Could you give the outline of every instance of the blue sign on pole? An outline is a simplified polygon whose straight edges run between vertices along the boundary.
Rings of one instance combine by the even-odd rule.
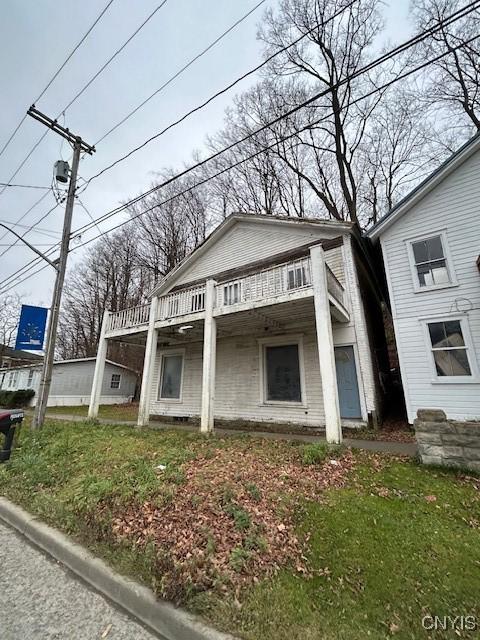
[[[48,309],[43,307],[37,307],[26,305],[22,305],[15,349],[20,350],[24,349],[29,350],[43,350],[43,346]]]

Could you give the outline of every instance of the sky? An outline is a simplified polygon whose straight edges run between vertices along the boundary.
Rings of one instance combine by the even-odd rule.
[[[169,0],[58,121],[92,145],[134,107],[159,87],[187,62],[257,4],[259,0]],[[2,68],[0,150],[25,112],[106,4],[106,0],[65,0],[61,3],[50,0],[29,1],[3,0],[0,27],[0,45]],[[95,155],[82,158],[78,175],[85,180],[262,61],[262,44],[256,39],[257,28],[267,7],[275,7],[276,0],[267,0],[211,50],[104,141],[99,143]],[[201,149],[207,136],[222,127],[225,109],[236,94],[252,85],[256,78],[252,76],[212,104],[91,184],[81,198],[91,215],[97,217],[150,187],[155,173],[166,165],[179,170],[195,149]],[[159,4],[161,0],[114,0],[107,12],[36,106],[50,117],[56,117],[83,86]],[[12,182],[49,187],[55,160],[71,158],[71,151],[58,135],[50,131]],[[0,159],[0,182],[6,182],[44,131],[40,123],[28,117]],[[0,223],[15,223],[45,192],[31,189],[7,188],[0,197]],[[49,306],[54,282],[54,269],[48,267],[15,288],[25,304]],[[386,27],[384,37],[394,44],[405,40],[413,30],[408,19],[408,0],[392,0],[385,8]],[[63,208],[59,207],[38,226],[42,231],[29,233],[26,239],[43,251],[61,236]],[[0,281],[35,257],[29,248],[18,245],[0,257]],[[51,192],[23,219],[22,224],[33,224],[56,203]],[[88,214],[77,204],[73,218],[73,230],[89,222]],[[74,269],[83,249],[69,256],[69,269]],[[1,254],[14,239],[9,233],[0,242]],[[123,219],[118,216],[100,228],[105,230]],[[95,228],[83,241],[99,233]],[[19,234],[26,230],[14,227]]]

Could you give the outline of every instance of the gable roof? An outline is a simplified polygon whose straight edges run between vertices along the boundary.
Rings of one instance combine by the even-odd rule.
[[[260,214],[235,213],[230,215],[191,253],[187,256],[175,267],[158,282],[149,294],[151,296],[157,295],[164,291],[172,281],[189,268],[199,257],[203,255],[222,237],[236,224],[243,221],[261,224],[274,224],[296,226],[312,226],[312,225],[340,232],[350,232],[354,223],[332,220],[328,220],[313,218],[305,218]]]
[[[453,172],[480,148],[480,132],[478,132],[454,153],[396,205],[381,219],[372,227],[368,231],[365,235],[373,241],[377,240],[382,233],[392,225],[439,184],[442,181]]]
[[[6,345],[0,345],[0,349],[2,357],[17,360],[25,360],[32,361],[43,360],[43,357],[37,354],[30,353],[22,350],[17,350],[13,348]]]
[[[74,364],[82,362],[86,362],[95,361],[97,357],[85,357],[87,358],[82,358],[62,360],[54,361],[53,366],[57,365],[66,364]],[[22,365],[18,365],[14,367],[6,368],[0,368],[0,371],[11,371],[27,369],[34,369],[38,368],[42,366],[42,362],[39,363]],[[105,362],[116,367],[129,371],[135,374],[139,373],[131,368],[107,359],[106,358]],[[40,357],[42,361],[43,361],[43,357]]]

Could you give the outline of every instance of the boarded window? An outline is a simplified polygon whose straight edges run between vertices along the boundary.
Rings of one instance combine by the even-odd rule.
[[[448,284],[450,280],[441,237],[437,236],[423,240],[414,242],[413,241],[412,246],[416,270],[420,287],[429,287],[444,284]]]
[[[266,386],[266,400],[271,401],[301,402],[301,389],[298,344],[291,345],[271,346],[265,346]]]
[[[235,304],[241,301],[241,282],[234,282],[228,284],[224,286],[224,306]]]
[[[111,379],[110,388],[113,389],[118,389],[120,388],[121,374],[112,374]]]
[[[160,390],[159,399],[180,399],[181,393],[182,372],[183,364],[183,356],[180,354],[173,354],[171,355],[164,355],[162,358],[162,363],[160,383]]]
[[[309,284],[307,278],[305,267],[302,265],[293,265],[288,268],[287,275],[288,276],[287,283],[287,288],[290,290],[300,288],[305,286]]]
[[[462,330],[461,324],[459,320],[449,320],[449,321],[429,323],[428,327],[432,348],[436,372],[439,377],[451,376],[471,376],[471,370],[467,350]]]

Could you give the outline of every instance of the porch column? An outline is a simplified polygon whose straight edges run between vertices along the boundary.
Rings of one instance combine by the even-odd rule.
[[[327,442],[340,444],[342,440],[342,433],[338,394],[333,337],[327,285],[327,273],[323,250],[321,246],[315,246],[310,249],[312,275],[318,350],[321,379],[324,406],[326,435]]]
[[[216,320],[213,316],[213,312],[215,304],[215,288],[216,282],[208,279],[206,283],[205,302],[204,337],[203,354],[202,400],[201,413],[201,424],[200,431],[203,433],[212,433],[214,426],[214,408],[215,386],[216,344]]]
[[[97,418],[101,395],[107,350],[107,342],[106,333],[109,319],[111,314],[107,309],[104,314],[98,346],[97,350],[95,367],[88,413],[88,418],[93,419]]]
[[[149,318],[149,324],[146,342],[144,362],[140,397],[137,426],[142,427],[147,425],[149,420],[151,392],[152,381],[155,362],[157,349],[157,331],[155,328],[155,323],[157,319],[158,301],[158,297],[153,297],[151,302]]]

